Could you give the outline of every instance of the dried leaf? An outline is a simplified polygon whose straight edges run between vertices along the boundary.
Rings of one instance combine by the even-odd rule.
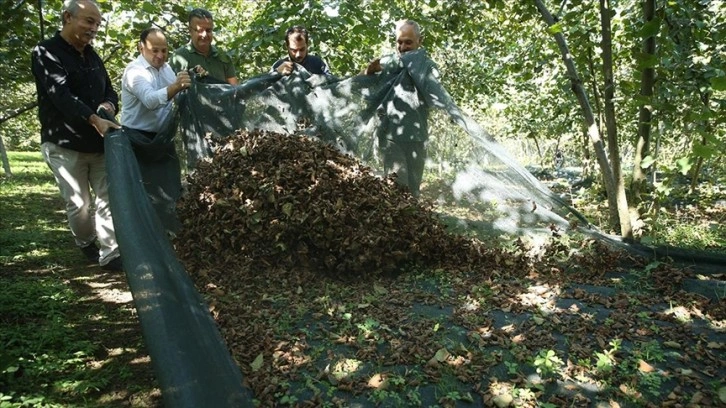
[[[650,373],[656,370],[655,369],[654,367],[643,360],[639,358],[638,362],[639,366],[638,367],[639,371],[643,372],[644,373]]]
[[[385,377],[378,373],[376,374],[375,374],[369,379],[367,384],[369,388],[380,389],[385,389],[388,383]]]
[[[678,342],[672,341],[666,341],[662,343],[664,344],[663,345],[670,348],[680,349],[681,347],[681,346]]]

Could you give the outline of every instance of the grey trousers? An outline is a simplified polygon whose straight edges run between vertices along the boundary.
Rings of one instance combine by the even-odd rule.
[[[41,151],[46,162],[52,171],[61,194],[66,204],[66,213],[70,229],[76,243],[80,247],[86,246],[98,240],[99,248],[99,264],[104,265],[119,256],[119,251],[111,215],[109,202],[107,176],[104,157],[104,153],[83,153],[63,148],[53,143],[46,142],[41,145]],[[92,196],[91,189],[95,195],[95,201]]]

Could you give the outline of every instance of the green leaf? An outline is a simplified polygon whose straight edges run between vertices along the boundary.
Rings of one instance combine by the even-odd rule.
[[[716,91],[726,91],[726,77],[714,77],[710,79],[711,87]]]
[[[443,362],[447,360],[450,355],[450,354],[446,348],[440,348],[435,354],[434,359],[439,362]]]
[[[655,164],[655,158],[649,155],[642,160],[640,166],[642,169],[646,169],[653,165],[654,162]]]
[[[717,152],[715,148],[709,145],[697,144],[693,146],[693,151],[694,155],[701,158],[708,159],[714,156]]]
[[[142,5],[142,10],[148,13],[153,14],[157,13],[157,11],[158,11],[156,6],[150,2],[144,2]]]
[[[253,372],[257,372],[262,366],[264,361],[264,358],[262,353],[260,353],[250,365],[251,368]]]
[[[688,157],[684,157],[676,161],[677,166],[679,171],[682,175],[687,175],[691,168],[693,163],[692,163],[690,158]]]
[[[640,31],[640,35],[642,38],[646,38],[654,36],[658,33],[660,26],[660,19],[655,19],[651,21],[644,24]]]
[[[635,58],[639,69],[653,68],[658,66],[659,61],[658,57],[652,54],[642,53],[636,53]]]
[[[562,26],[559,22],[552,25],[547,28],[547,32],[552,35],[559,34],[557,33],[562,33]]]

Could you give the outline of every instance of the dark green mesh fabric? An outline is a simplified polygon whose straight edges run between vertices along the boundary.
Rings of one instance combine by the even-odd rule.
[[[476,123],[461,112],[435,77],[432,63],[422,51],[405,54],[399,65],[378,75],[338,79],[309,74],[299,65],[293,75],[264,74],[250,79],[237,86],[195,80],[190,90],[180,97],[163,130],[152,141],[137,132],[125,130],[114,131],[106,136],[106,159],[109,176],[111,204],[116,232],[127,277],[139,315],[144,336],[167,406],[181,407],[216,406],[247,406],[251,400],[248,390],[242,386],[242,377],[202,299],[184,268],[178,261],[168,238],[180,225],[174,212],[175,204],[181,193],[180,168],[174,145],[174,136],[181,136],[187,169],[193,172],[196,162],[213,156],[216,142],[239,129],[258,129],[288,134],[300,131],[313,135],[354,155],[375,168],[380,167],[375,147],[377,137],[387,134],[411,134],[426,139],[430,108],[440,108],[465,131],[458,138],[469,137],[470,150],[456,160],[467,165],[447,184],[447,195],[457,200],[490,202],[501,199],[497,212],[512,225],[499,225],[514,232],[524,220],[528,223],[543,221],[566,225],[566,220],[547,208],[568,211],[560,200],[506,154]],[[504,203],[514,204],[515,210],[501,210]],[[542,203],[534,213],[532,203],[538,198]],[[498,226],[495,218],[490,225]]]
[[[206,305],[184,268],[178,261],[167,234],[179,226],[174,211],[174,203],[181,191],[179,166],[172,138],[173,132],[161,134],[153,141],[134,131],[120,130],[106,135],[105,144],[111,206],[114,217],[114,225],[127,278],[141,324],[143,334],[162,393],[165,405],[171,407],[237,407],[250,405],[251,397],[248,390],[242,387],[242,376],[231,356]]]

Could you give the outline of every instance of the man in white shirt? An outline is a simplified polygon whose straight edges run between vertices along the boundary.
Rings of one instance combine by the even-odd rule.
[[[125,68],[122,80],[122,106],[121,123],[124,127],[136,130],[152,139],[160,129],[172,109],[171,99],[178,93],[190,87],[191,79],[187,71],[180,71],[176,75],[167,62],[168,54],[168,43],[162,30],[158,28],[148,28],[141,33],[139,45],[140,55]]]

